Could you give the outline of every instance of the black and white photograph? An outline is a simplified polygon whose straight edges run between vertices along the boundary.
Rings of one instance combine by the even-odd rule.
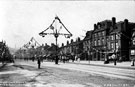
[[[1,0],[0,3],[0,87],[135,87],[135,0]]]

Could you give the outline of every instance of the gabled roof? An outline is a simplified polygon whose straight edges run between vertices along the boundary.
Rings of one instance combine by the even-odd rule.
[[[89,30],[91,31],[87,31],[86,34],[85,38],[82,40],[87,40],[92,38],[92,36],[93,30]]]

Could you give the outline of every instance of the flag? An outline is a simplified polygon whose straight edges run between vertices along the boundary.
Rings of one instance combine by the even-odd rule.
[[[54,30],[54,28],[51,24],[50,29]]]
[[[133,32],[132,37],[134,37],[135,36],[135,32]]]
[[[62,29],[62,26],[60,26],[60,29]]]
[[[36,47],[36,42],[35,45]]]

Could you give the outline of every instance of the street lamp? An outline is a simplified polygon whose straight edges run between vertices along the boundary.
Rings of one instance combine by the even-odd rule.
[[[56,55],[55,64],[58,64],[58,59],[59,61],[58,56],[57,53],[58,55],[57,50],[58,52],[57,44],[57,40],[60,34],[61,35],[62,35],[66,37],[66,38],[70,38],[72,35],[70,32],[61,21],[58,16],[56,16],[52,23],[48,28],[43,31],[39,33],[40,36],[45,37],[45,35],[54,35],[54,36],[56,40]],[[60,33],[60,31],[63,27],[68,33]],[[60,25],[59,29],[58,31],[57,24],[57,20],[61,26]],[[54,32],[48,33],[46,33],[47,29],[48,31],[50,29]],[[54,24],[55,24],[55,25],[54,26]]]

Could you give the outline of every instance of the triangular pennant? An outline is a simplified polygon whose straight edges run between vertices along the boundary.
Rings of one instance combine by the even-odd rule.
[[[35,45],[36,47],[36,42]]]
[[[60,29],[62,29],[62,26],[60,26]]]
[[[54,28],[51,24],[50,29],[54,30]]]

